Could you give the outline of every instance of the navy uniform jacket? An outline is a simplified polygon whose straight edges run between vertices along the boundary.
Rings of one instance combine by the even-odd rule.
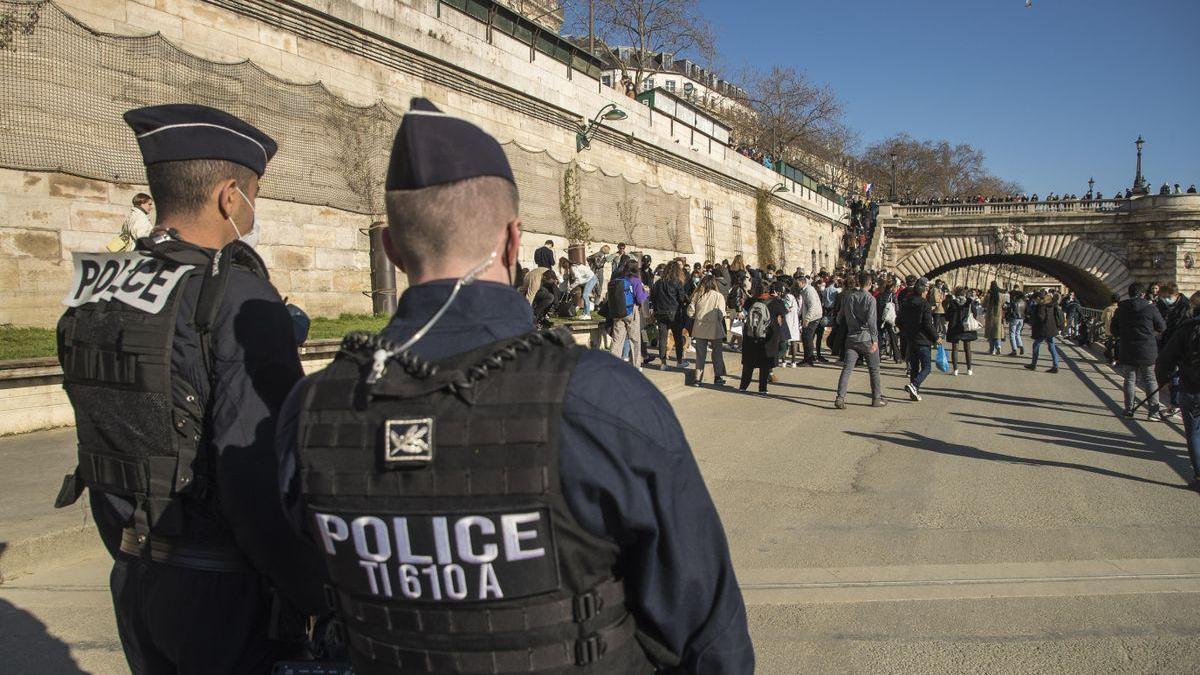
[[[681,658],[680,672],[716,675],[753,673],[754,661],[743,601],[735,577],[723,528],[682,430],[669,404],[659,391],[630,366],[601,351],[590,350],[582,355],[570,378],[563,410],[560,468],[564,496],[577,522],[595,535],[619,542],[630,607],[641,629]],[[439,359],[532,331],[531,307],[518,292],[502,284],[479,282],[464,288],[444,316],[413,349],[424,358]],[[448,297],[454,281],[437,281],[409,288],[401,298],[396,315],[384,332],[389,339],[402,342],[423,325]],[[305,387],[303,382],[291,394],[281,413],[279,435],[281,482],[291,520],[299,531],[305,527],[296,478],[295,445],[299,409]]]
[[[316,615],[325,605],[322,594],[324,562],[309,540],[297,537],[283,515],[277,486],[275,444],[276,415],[291,388],[303,376],[290,315],[276,290],[267,280],[234,266],[212,331],[216,357],[217,391],[209,416],[209,428],[198,458],[209,458],[216,487],[214,497],[205,504],[187,497],[183,540],[194,546],[206,544],[236,545],[258,571],[267,572],[275,586],[299,608]],[[207,401],[212,387],[201,353],[198,335],[191,323],[202,279],[194,274],[182,291],[171,358],[172,368]],[[92,492],[90,497],[98,527],[107,548],[116,558],[122,529],[132,511],[132,505],[122,497]]]

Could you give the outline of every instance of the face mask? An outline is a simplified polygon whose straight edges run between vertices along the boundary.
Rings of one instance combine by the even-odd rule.
[[[1171,306],[1172,305],[1176,302],[1177,298],[1171,297],[1167,298],[1162,298],[1162,300],[1167,306]]]
[[[251,230],[245,235],[243,235],[232,217],[228,218],[239,240],[253,248],[259,243],[259,230],[255,227],[256,223],[256,217],[252,217],[251,226]],[[252,216],[256,216],[256,211],[254,206],[245,194],[239,187],[235,186],[235,188],[239,194],[247,204],[251,210]]]

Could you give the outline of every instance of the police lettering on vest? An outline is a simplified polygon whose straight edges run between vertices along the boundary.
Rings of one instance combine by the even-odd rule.
[[[63,300],[64,305],[75,308],[92,303],[115,300],[150,314],[158,314],[166,305],[172,291],[194,266],[179,264],[141,252],[113,254],[75,252],[73,256],[74,274],[71,289]]]
[[[542,509],[525,512],[390,516],[364,515],[354,517],[320,512],[313,513],[317,533],[326,553],[334,558],[330,566],[336,584],[352,592],[384,598],[402,597],[413,601],[477,601],[527,597],[558,589],[559,581],[548,511]]]

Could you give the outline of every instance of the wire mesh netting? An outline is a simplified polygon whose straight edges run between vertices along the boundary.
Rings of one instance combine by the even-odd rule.
[[[51,2],[28,3],[0,0],[0,155],[0,166],[19,170],[59,171],[99,180],[140,184],[146,180],[135,140],[120,116],[133,107],[169,103],[196,103],[222,108],[252,123],[277,140],[280,150],[269,166],[261,191],[265,198],[331,207],[356,213],[378,214],[383,212],[383,184],[391,141],[403,113],[381,102],[367,107],[353,106],[320,83],[303,84],[280,79],[248,61],[221,64],[178,49],[160,35],[126,36],[94,32]],[[627,241],[641,247],[692,252],[688,229],[689,199],[646,185],[585,168],[580,177],[580,209],[597,241]],[[563,235],[560,201],[566,164],[547,153],[508,142],[505,146],[520,188],[523,220],[527,231]]]

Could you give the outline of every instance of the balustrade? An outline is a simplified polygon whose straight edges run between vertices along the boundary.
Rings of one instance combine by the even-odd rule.
[[[1071,200],[1028,202],[959,203],[951,204],[893,205],[894,213],[903,217],[926,216],[952,216],[1002,214],[1072,212],[1080,211],[1089,212],[1115,212],[1129,209],[1129,199],[1082,200]]]

